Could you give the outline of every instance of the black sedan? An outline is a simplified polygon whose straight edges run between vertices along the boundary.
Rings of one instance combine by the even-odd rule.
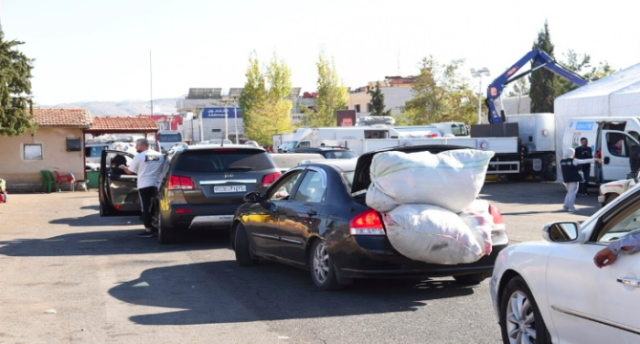
[[[473,264],[440,265],[414,261],[400,254],[393,248],[386,235],[385,225],[379,213],[367,207],[365,201],[365,193],[370,183],[369,169],[374,155],[381,152],[395,150],[410,153],[425,151],[436,153],[462,147],[442,146],[414,146],[410,147],[396,147],[364,154],[355,163],[345,160],[330,160],[320,163],[312,163],[296,167],[287,172],[263,194],[255,192],[246,195],[244,204],[235,213],[231,234],[231,241],[238,263],[243,266],[254,265],[261,259],[273,260],[310,270],[313,282],[321,290],[337,289],[349,284],[356,278],[387,278],[391,277],[420,278],[443,276],[453,276],[459,283],[476,284],[491,275],[496,257],[507,246],[508,241],[501,215],[492,205],[489,210],[494,217],[493,252]]]

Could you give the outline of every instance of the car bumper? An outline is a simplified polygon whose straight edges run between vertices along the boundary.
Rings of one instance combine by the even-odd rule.
[[[353,238],[358,249],[339,249],[335,259],[336,265],[340,278],[348,279],[365,278],[416,278],[439,277],[481,273],[485,273],[487,277],[491,276],[496,258],[501,250],[507,247],[507,245],[499,245],[493,246],[492,253],[471,264],[445,265],[424,263],[412,260],[398,253],[391,245],[386,237],[363,237]]]
[[[172,227],[180,230],[195,229],[227,229],[231,226],[234,216],[234,212],[240,205],[225,204],[219,205],[201,205],[179,204],[173,204],[170,207],[166,223]]]
[[[601,206],[603,206],[604,205],[606,200],[604,195],[599,195],[598,197],[598,201]]]

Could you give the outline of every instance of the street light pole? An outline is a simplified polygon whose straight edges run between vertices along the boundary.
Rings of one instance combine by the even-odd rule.
[[[228,108],[225,104],[224,110],[225,118],[225,128],[224,139],[228,139]]]
[[[479,82],[478,101],[478,123],[476,124],[481,124],[481,118],[482,116],[481,111],[482,105],[481,107],[482,93],[482,76],[480,76],[479,78]]]
[[[484,67],[484,68],[477,70],[473,69],[473,68],[470,70],[473,77],[475,78],[479,78],[479,82],[478,103],[478,124],[481,124],[482,112],[482,76],[486,76],[488,77],[490,76],[490,72],[488,68]]]
[[[234,120],[235,134],[235,138],[236,144],[239,144],[238,127],[238,123],[237,118],[238,120],[238,115],[236,103],[235,98],[233,103],[234,107]]]

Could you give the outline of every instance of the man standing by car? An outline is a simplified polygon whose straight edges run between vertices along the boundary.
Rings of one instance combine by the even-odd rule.
[[[580,139],[581,145],[575,149],[575,158],[580,160],[584,160],[593,159],[593,153],[591,147],[588,147],[588,140],[585,136]],[[590,175],[591,164],[585,164],[580,166],[584,176],[584,181],[579,184],[578,194],[584,196],[588,196],[588,186]]]
[[[149,149],[149,141],[146,139],[140,139],[136,141],[136,149],[138,153],[134,158],[130,166],[122,165],[118,167],[128,174],[138,174],[137,186],[141,203],[142,213],[142,217],[145,228],[144,232],[137,235],[140,237],[153,237],[155,234],[152,225],[152,218],[151,211],[153,199],[157,196],[157,191],[164,169],[164,156],[160,153]]]

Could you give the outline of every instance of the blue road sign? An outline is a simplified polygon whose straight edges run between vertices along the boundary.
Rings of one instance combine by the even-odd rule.
[[[204,108],[202,115],[202,118],[225,118],[225,107],[210,107],[208,108]],[[237,111],[238,118],[242,118],[242,108],[226,107],[227,114],[227,118],[236,118],[236,109]]]

